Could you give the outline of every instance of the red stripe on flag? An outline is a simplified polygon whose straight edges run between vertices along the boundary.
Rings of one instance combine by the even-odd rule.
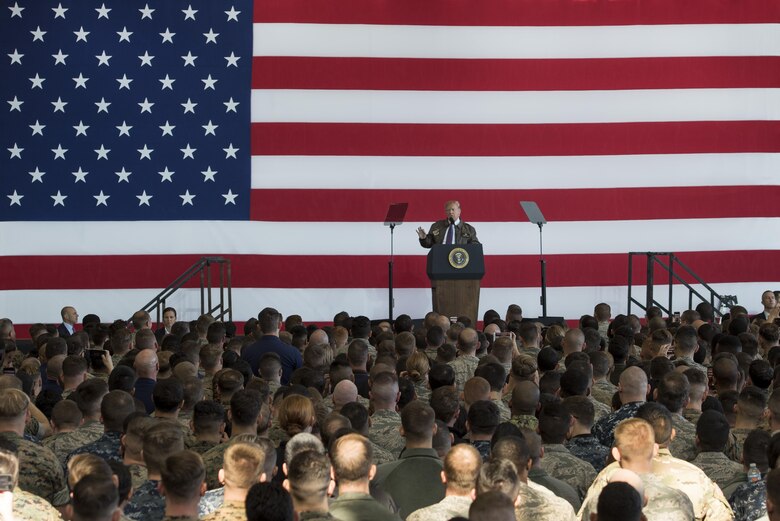
[[[449,0],[390,0],[254,0],[254,21],[260,23],[315,23],[486,26],[569,26],[685,24],[762,23],[780,23],[780,3],[773,0],[645,0],[640,1],[580,0],[495,0],[488,2],[477,0],[464,0],[456,2]]]
[[[542,156],[705,153],[780,152],[780,121],[716,121],[710,122],[598,123],[588,124],[402,124],[308,123],[252,123],[252,155],[304,155],[449,156]]]
[[[252,84],[253,89],[319,89],[481,91],[614,90],[635,89],[730,88],[772,88],[780,86],[780,56],[756,57],[695,57],[673,58],[577,59],[425,59],[369,58],[279,57],[253,57]]]
[[[582,221],[764,217],[776,217],[778,213],[776,206],[780,196],[780,186],[706,186],[702,187],[656,187],[634,188],[510,190],[338,190],[337,195],[333,190],[311,189],[265,189],[252,191],[251,219],[261,221],[327,221],[346,222],[383,221],[388,205],[401,201],[410,203],[406,221],[425,221],[445,217],[436,211],[442,201],[458,199],[468,215],[463,217],[472,222],[508,222],[524,220],[517,202],[523,200],[536,201],[545,211],[545,217],[551,221]],[[525,172],[517,176],[542,176],[545,172]]]
[[[106,289],[164,288],[200,257],[191,255],[121,256],[0,257],[0,285],[7,290]],[[387,256],[336,256],[322,255],[296,256],[228,255],[232,262],[233,288],[381,288],[387,285]],[[716,251],[712,252],[681,252],[678,257],[708,283],[730,283],[775,280],[777,251]],[[628,255],[624,254],[568,254],[564,255],[545,255],[548,266],[548,284],[552,287],[585,286],[614,286],[627,284]],[[537,255],[495,255],[486,257],[486,274],[481,286],[494,288],[539,286],[539,261]],[[395,256],[394,285],[399,288],[424,288],[430,286],[425,272],[426,256]],[[636,259],[634,284],[642,284],[645,280],[645,268]],[[655,282],[661,284],[669,280],[659,270]],[[197,280],[187,287],[198,287]]]

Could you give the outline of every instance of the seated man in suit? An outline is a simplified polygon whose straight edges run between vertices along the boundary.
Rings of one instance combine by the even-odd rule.
[[[421,246],[426,248],[430,248],[435,244],[460,244],[479,243],[475,228],[460,219],[461,211],[460,202],[453,200],[445,202],[445,211],[447,219],[437,221],[431,225],[430,231],[426,234],[422,227],[417,228],[417,232]]]

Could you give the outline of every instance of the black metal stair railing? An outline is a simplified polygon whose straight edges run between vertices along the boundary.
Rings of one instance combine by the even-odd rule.
[[[200,288],[200,304],[201,314],[210,314],[219,320],[232,321],[232,312],[231,263],[229,259],[218,257],[202,257],[141,308],[151,314],[156,311],[156,323],[162,323],[162,312],[165,308],[167,300],[175,293],[182,288],[194,277],[199,276]],[[213,298],[215,276],[218,284],[218,299]]]
[[[644,312],[653,305],[659,308],[666,314],[670,316],[673,312],[673,296],[674,282],[678,282],[688,290],[688,298],[687,309],[694,309],[694,296],[701,302],[707,302],[712,306],[716,316],[723,316],[722,308],[737,304],[737,297],[733,295],[721,295],[703,280],[674,253],[668,252],[628,252],[628,313],[631,313],[632,304],[638,305]],[[646,297],[644,303],[634,298],[633,267],[634,261],[637,257],[646,259]],[[666,306],[654,298],[655,267],[659,267],[668,274],[668,301]],[[696,282],[691,283],[682,276],[687,275]],[[697,290],[692,284],[700,285],[701,291]]]

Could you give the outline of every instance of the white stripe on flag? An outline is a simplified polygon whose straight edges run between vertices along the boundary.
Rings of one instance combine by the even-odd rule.
[[[736,24],[568,27],[479,27],[457,26],[404,26],[357,24],[258,24],[254,24],[253,55],[259,56],[382,57],[417,58],[611,58],[636,57],[753,56],[780,56],[780,24]]]
[[[303,187],[314,189],[412,189],[439,190],[445,177],[450,185],[465,190],[484,190],[492,186],[508,189],[547,189],[706,186],[780,186],[780,153],[756,154],[688,154],[666,155],[495,157],[403,157],[381,156],[253,156],[252,161],[252,189],[297,189]]]
[[[308,322],[313,321],[330,323],[335,312],[345,310],[354,316],[362,314],[371,318],[386,318],[388,310],[387,288],[348,289],[340,288],[291,289],[281,288],[233,288],[234,321],[245,321],[267,306],[275,307],[284,315],[299,314]],[[16,324],[59,321],[60,310],[63,305],[72,305],[82,314],[97,313],[104,321],[128,317],[160,291],[156,289],[119,289],[85,290],[0,291],[0,308],[13,311],[12,318]],[[604,287],[548,287],[548,314],[570,318],[576,318],[591,311],[596,303],[605,302],[611,305],[614,314],[626,312],[627,286]],[[524,316],[533,317],[541,314],[539,303],[540,290],[535,288],[481,288],[479,320],[487,309],[494,309],[502,313],[510,303],[520,304],[524,311]],[[422,317],[432,306],[430,288],[395,289],[395,316],[405,313],[413,317]],[[768,282],[714,284],[714,288],[723,294],[734,294],[754,312],[760,311],[756,307]],[[200,313],[200,294],[198,289],[182,289],[165,303],[176,308],[181,320],[195,319]],[[687,310],[687,290],[683,287],[674,287],[674,310]],[[658,286],[655,290],[659,301],[666,303],[667,286]],[[634,287],[634,295],[640,302],[644,300],[643,286]],[[640,308],[632,308],[633,312],[641,316]]]
[[[226,254],[309,255],[315,252],[325,255],[389,255],[389,236],[382,222],[262,222],[170,221],[165,223],[165,241],[157,240],[151,232],[160,227],[160,223],[128,222],[87,222],[75,224],[68,222],[0,222],[0,251],[4,256],[21,255],[112,255],[201,254],[205,251]],[[666,220],[550,222],[544,228],[544,247],[547,254],[626,253],[630,251],[667,251],[671,252],[780,249],[780,233],[746,233],[746,230],[780,230],[780,218],[724,218],[720,219],[680,219]],[[527,222],[517,207],[517,222],[473,223],[487,255],[538,254],[539,231],[536,226]],[[407,222],[395,231],[395,255],[424,255],[428,252],[419,245],[415,231],[418,226],[429,227],[431,222]],[[121,240],[96,241],[94,237],[120,237]],[[335,241],[333,237],[347,237],[360,239]],[[306,237],[306,240],[284,240],[285,237]],[[28,237],[47,237],[40,241],[28,241]],[[138,233],[146,228],[151,233]]]
[[[502,124],[587,123],[770,120],[780,119],[780,89],[661,89],[639,90],[502,92],[464,91],[316,90],[269,90],[252,90],[252,106],[251,117],[253,122],[367,123]]]

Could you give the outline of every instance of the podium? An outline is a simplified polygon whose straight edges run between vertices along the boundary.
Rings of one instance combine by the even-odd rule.
[[[427,256],[427,273],[431,282],[433,311],[448,317],[463,315],[471,318],[473,324],[476,324],[479,306],[480,281],[483,277],[485,272],[482,244],[475,244],[445,245],[439,244],[433,246]]]

